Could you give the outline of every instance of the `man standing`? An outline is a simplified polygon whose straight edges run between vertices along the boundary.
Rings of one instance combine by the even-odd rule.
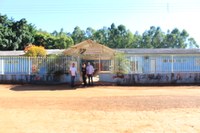
[[[94,68],[90,63],[89,61],[86,69],[87,71],[88,81],[88,85],[93,85],[93,78]]]
[[[86,77],[87,76],[86,73],[87,69],[86,71],[86,64],[84,63],[83,62],[81,71],[82,73],[82,78],[84,85],[84,87],[87,86]]]
[[[70,68],[71,82],[71,86],[73,89],[74,85],[75,77],[76,77],[77,73],[77,68],[75,67],[75,63],[72,63],[72,66]]]

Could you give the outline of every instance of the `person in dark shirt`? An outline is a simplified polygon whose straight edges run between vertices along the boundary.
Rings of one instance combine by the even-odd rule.
[[[84,85],[84,87],[87,86],[87,82],[86,81],[87,77],[86,70],[86,64],[84,63],[83,62],[81,71],[82,73],[82,78]]]

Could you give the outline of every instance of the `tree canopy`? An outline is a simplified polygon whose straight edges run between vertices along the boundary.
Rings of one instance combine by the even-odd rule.
[[[13,18],[9,19],[6,15],[0,15],[0,50],[23,50],[28,44],[32,43],[38,46],[42,46],[46,49],[65,49],[71,46],[81,42],[87,39],[90,39],[107,46],[111,48],[199,48],[199,46],[196,42],[194,38],[189,36],[189,33],[185,29],[181,30],[177,28],[172,29],[167,31],[167,33],[163,32],[161,28],[159,27],[152,26],[141,34],[137,32],[133,33],[122,24],[117,26],[113,23],[108,27],[104,27],[100,29],[96,30],[89,26],[86,30],[82,30],[79,26],[76,26],[72,32],[66,32],[62,29],[59,31],[55,31],[51,33],[41,30],[36,29],[34,25],[28,23],[24,18],[16,22]]]
[[[28,43],[32,43],[34,40],[34,36],[33,36],[35,32],[36,31],[34,26],[30,24],[27,23],[26,19],[24,19],[24,18],[18,21],[14,21],[13,19],[7,19],[9,18],[5,15],[0,15],[0,49],[3,50],[9,50],[24,49],[27,44]]]

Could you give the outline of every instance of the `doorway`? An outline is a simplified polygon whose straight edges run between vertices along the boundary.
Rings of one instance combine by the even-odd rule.
[[[155,59],[151,59],[151,60],[150,64],[151,62],[150,67],[150,71],[151,73],[155,73],[156,71],[156,60]]]
[[[99,62],[96,60],[86,60],[82,59],[81,62],[81,64],[80,69],[83,63],[87,64],[86,65],[86,67],[89,61],[90,63],[94,68],[93,81],[94,83],[99,81],[99,68],[100,70],[99,66]]]

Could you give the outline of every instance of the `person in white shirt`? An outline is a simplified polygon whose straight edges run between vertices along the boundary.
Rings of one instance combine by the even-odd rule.
[[[77,74],[77,68],[75,67],[75,63],[72,63],[72,66],[70,68],[71,82],[71,87],[74,87],[74,84],[75,78]]]
[[[88,85],[93,85],[93,78],[94,68],[90,63],[89,61],[87,66],[86,69],[86,70],[88,78]]]

